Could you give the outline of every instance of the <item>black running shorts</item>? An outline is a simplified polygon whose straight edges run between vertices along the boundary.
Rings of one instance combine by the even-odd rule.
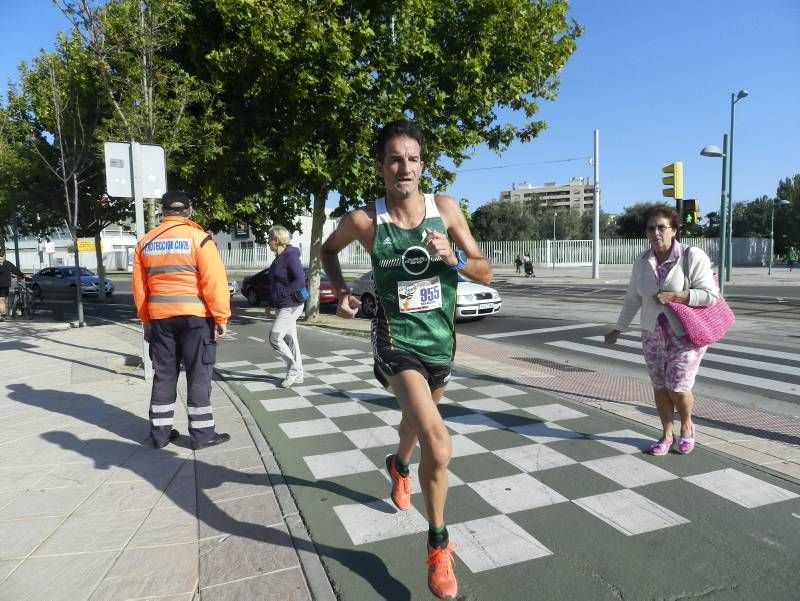
[[[411,354],[386,349],[374,350],[374,374],[376,378],[384,387],[389,387],[387,376],[392,376],[406,370],[413,370],[418,372],[426,379],[431,391],[445,387],[451,376],[451,364],[439,365],[433,365],[425,363]]]

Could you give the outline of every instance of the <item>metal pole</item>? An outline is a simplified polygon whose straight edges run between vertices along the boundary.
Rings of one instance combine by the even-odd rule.
[[[734,141],[735,108],[736,98],[734,93],[731,93],[731,117],[729,145],[730,143],[728,169],[728,184],[727,182],[729,219],[728,226],[728,241],[726,272],[726,281],[731,281],[732,273],[732,260],[733,248],[732,250],[733,212],[732,183],[733,163]]]
[[[599,129],[594,129],[594,154],[593,158],[594,176],[594,186],[593,190],[594,194],[593,211],[593,262],[592,279],[599,279],[599,266],[601,258],[600,237],[600,195],[599,172]]]
[[[724,294],[724,278],[726,251],[727,207],[727,164],[727,159],[729,150],[728,141],[728,134],[725,134],[723,140],[723,157],[721,195],[720,222],[719,248],[718,267],[719,274],[718,279],[720,294]]]
[[[74,212],[72,228],[74,244],[75,278],[76,296],[76,304],[78,320],[77,321],[78,327],[85,327],[84,310],[82,299],[82,286],[81,275],[80,254],[78,237],[79,227],[79,196],[77,175],[73,173],[72,178],[73,184],[74,206]]]
[[[771,276],[771,272],[773,260],[774,250],[774,214],[775,200],[771,199],[771,214],[770,237],[770,245],[769,260],[768,275]]]
[[[556,221],[557,213],[554,209],[553,218],[553,253],[552,270],[555,271],[555,264],[556,258],[555,254],[556,244]]]
[[[131,176],[130,180],[132,184],[135,207],[136,229],[137,240],[141,239],[145,233],[144,209],[143,198],[143,188],[139,172],[139,144],[131,140],[130,147],[130,162]],[[144,332],[142,335],[142,356],[144,368],[144,376],[146,381],[151,381],[153,377],[153,368],[149,353],[149,343],[144,340]]]
[[[20,264],[18,229],[18,220],[16,202],[15,200],[13,217],[12,218],[12,230],[15,249],[15,262],[16,266],[19,270],[23,270]]]

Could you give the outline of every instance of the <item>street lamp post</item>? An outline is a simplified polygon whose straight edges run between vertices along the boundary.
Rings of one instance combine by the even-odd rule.
[[[729,145],[728,168],[728,180],[727,184],[728,198],[728,238],[727,242],[728,246],[727,252],[726,277],[726,281],[731,281],[732,267],[732,230],[733,208],[732,185],[734,142],[735,110],[735,103],[748,96],[747,90],[741,89],[737,94],[731,93],[731,116]]]
[[[553,253],[552,270],[555,271],[556,249],[556,223],[557,213],[554,209],[553,216]]]
[[[771,275],[774,251],[774,218],[775,206],[776,204],[780,206],[788,205],[791,203],[787,200],[779,199],[772,199],[771,204],[770,240],[769,264],[768,271],[768,275]]]
[[[720,217],[720,226],[718,260],[718,269],[719,273],[718,280],[720,294],[724,294],[724,274],[726,262],[726,251],[727,207],[728,195],[727,186],[728,182],[727,173],[729,145],[728,140],[728,134],[723,135],[723,146],[722,150],[715,146],[711,145],[707,146],[702,149],[700,155],[708,157],[723,158],[722,173],[721,198]]]

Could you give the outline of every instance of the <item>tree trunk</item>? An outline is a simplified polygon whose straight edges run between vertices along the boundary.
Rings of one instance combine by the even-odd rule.
[[[319,319],[319,290],[321,263],[320,258],[323,228],[326,218],[325,208],[329,189],[323,188],[314,194],[309,267],[309,291],[310,297],[306,305],[306,320],[315,321]]]
[[[103,259],[102,248],[102,243],[101,232],[98,231],[95,235],[95,249],[97,265],[97,274],[100,280],[98,291],[98,298],[99,302],[106,302],[105,283],[106,273]]]

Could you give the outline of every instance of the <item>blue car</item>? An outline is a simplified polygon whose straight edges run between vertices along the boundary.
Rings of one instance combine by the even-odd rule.
[[[51,295],[62,297],[69,293],[69,288],[74,288],[76,284],[75,279],[75,266],[60,266],[42,269],[33,276],[30,286],[35,297],[45,299]],[[83,296],[99,296],[100,278],[91,270],[84,268],[80,268],[81,287]],[[111,280],[105,279],[105,293],[107,297],[114,293],[114,286]]]

